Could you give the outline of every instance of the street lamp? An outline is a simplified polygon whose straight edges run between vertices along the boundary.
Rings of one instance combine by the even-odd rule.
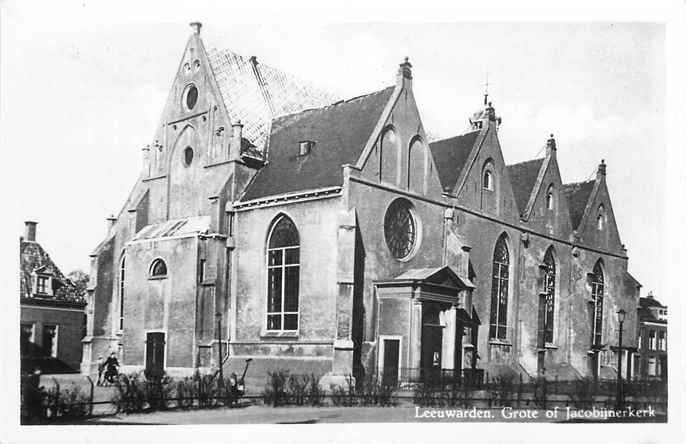
[[[217,323],[217,339],[218,343],[219,373],[219,386],[222,387],[224,382],[223,377],[223,359],[222,352],[221,329],[221,325],[222,313],[217,311],[215,315]]]
[[[617,385],[616,406],[617,409],[621,408],[623,403],[622,376],[622,356],[623,348],[622,344],[623,324],[625,320],[626,315],[626,311],[624,309],[620,309],[617,313],[619,322],[618,353]]]

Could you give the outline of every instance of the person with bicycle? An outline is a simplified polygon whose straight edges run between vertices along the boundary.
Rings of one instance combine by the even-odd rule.
[[[113,384],[115,380],[118,375],[118,370],[119,364],[115,352],[112,352],[105,362],[106,371],[105,372],[105,381]]]

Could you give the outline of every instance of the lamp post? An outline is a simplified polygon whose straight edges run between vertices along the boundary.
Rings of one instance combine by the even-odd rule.
[[[218,347],[219,369],[219,386],[222,387],[224,382],[223,375],[223,359],[222,352],[221,329],[221,322],[222,316],[221,312],[216,312],[215,316],[217,323],[217,335]]]
[[[626,311],[624,309],[620,309],[617,313],[619,322],[618,349],[618,360],[617,383],[616,408],[619,409],[622,407],[623,401],[622,372],[622,356],[623,348],[622,344],[623,324],[625,320],[626,315]]]

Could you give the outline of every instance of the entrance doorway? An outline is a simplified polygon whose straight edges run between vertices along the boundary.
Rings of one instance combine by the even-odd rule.
[[[398,382],[400,347],[400,339],[388,338],[383,338],[382,341],[383,352],[382,357],[382,384],[389,386],[397,386]]]
[[[149,377],[161,377],[164,372],[165,346],[165,332],[148,332],[146,336],[146,358],[145,375]]]
[[[421,378],[426,382],[439,381],[441,376],[442,360],[443,327],[439,320],[440,308],[433,304],[424,303],[421,343]]]

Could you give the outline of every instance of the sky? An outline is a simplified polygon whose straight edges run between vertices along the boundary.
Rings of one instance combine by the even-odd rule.
[[[2,13],[2,143],[10,185],[22,191],[10,194],[5,221],[16,239],[23,233],[23,220],[38,221],[38,239],[65,273],[78,268],[89,272],[89,254],[105,236],[106,217],[119,212],[142,167],[142,147],[151,142],[193,21],[203,21],[202,36],[206,47],[227,48],[292,73],[349,98],[393,85],[398,64],[407,56],[413,66],[413,87],[424,126],[434,139],[457,135],[467,130],[469,116],[481,106],[487,74],[491,101],[503,120],[499,136],[507,164],[539,157],[549,135],[554,132],[563,182],[583,181],[593,176],[601,158],[607,163],[607,180],[622,241],[628,249],[630,271],[643,285],[643,296],[650,290],[669,303],[666,286],[660,276],[667,260],[659,247],[667,242],[666,198],[661,185],[667,167],[665,26],[657,23],[581,22],[463,22],[438,18],[431,21],[338,20],[281,20],[278,11],[239,17],[208,12],[157,19],[153,13],[130,16],[112,14],[87,1],[63,3],[58,18],[50,10],[10,1]]]

